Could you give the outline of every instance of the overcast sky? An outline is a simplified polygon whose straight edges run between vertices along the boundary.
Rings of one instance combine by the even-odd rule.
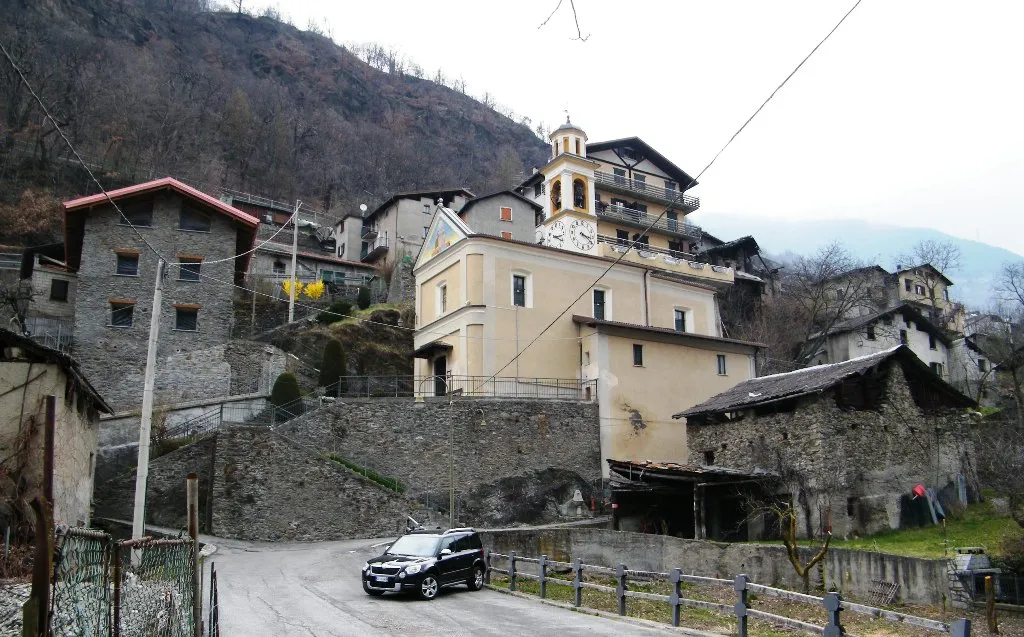
[[[865,0],[703,177],[693,191],[703,202],[694,220],[706,223],[719,212],[783,219],[857,218],[909,226],[924,226],[1024,253],[1024,36],[1024,2],[984,0],[966,3],[943,0]],[[466,79],[470,94],[492,93],[500,104],[551,127],[563,122],[565,108],[593,141],[637,135],[694,176],[777,85],[853,4],[853,0],[611,2],[603,0],[575,0],[585,43],[577,40],[568,0],[543,28],[539,28],[558,0],[333,2],[290,0],[277,5],[301,29],[312,19],[328,22],[336,42],[374,42],[395,47],[427,69]]]

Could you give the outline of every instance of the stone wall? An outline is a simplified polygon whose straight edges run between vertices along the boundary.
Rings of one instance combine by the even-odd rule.
[[[754,583],[802,591],[802,582],[793,569],[781,544],[774,545],[737,543],[722,543],[683,539],[667,536],[594,529],[567,529],[505,530],[482,532],[485,548],[504,553],[514,549],[519,556],[534,557],[544,554],[561,562],[579,558],[589,564],[613,567],[622,562],[632,569],[666,572],[679,567],[684,573],[727,579],[746,573]],[[898,600],[910,604],[941,604],[948,595],[945,561],[914,558],[832,548],[811,579],[812,583],[823,584],[826,590],[834,589],[851,599],[865,602],[869,601],[874,579],[899,583]],[[522,563],[521,568],[531,568],[528,564]]]
[[[387,489],[265,428],[238,427],[221,433],[218,437],[214,481],[213,532],[220,537],[265,541],[288,540],[310,541],[365,537],[391,537],[402,531],[407,514],[417,514],[415,505],[403,496]]]
[[[216,442],[216,438],[211,437],[179,449],[150,461],[147,485],[146,520],[148,524],[176,529],[187,529],[186,478],[190,472],[199,476],[199,506],[200,528],[201,532],[209,532],[210,505],[209,496]],[[134,493],[136,476],[137,444],[101,450],[96,475],[96,487],[94,497],[94,512],[96,517],[121,520],[132,520],[134,511]]]
[[[93,385],[102,389],[104,397],[117,409],[132,409],[140,406],[157,262],[157,258],[131,227],[119,223],[120,217],[111,206],[99,206],[93,210],[74,214],[87,214],[75,306],[74,354]],[[164,285],[158,358],[164,361],[191,351],[208,349],[227,342],[231,331],[234,265],[237,229],[225,215],[213,214],[210,232],[192,232],[179,230],[179,214],[183,200],[181,196],[165,192],[155,195],[152,227],[136,229],[162,254],[171,260],[178,254],[200,255],[207,261],[229,259],[225,262],[202,265],[202,273],[228,283],[181,281],[176,268],[168,267]],[[199,304],[199,331],[176,331],[174,303]],[[133,326],[127,328],[110,327],[110,303],[112,299],[135,301]],[[138,277],[115,275],[116,250],[136,250],[140,252]],[[157,383],[181,400],[200,397],[189,393],[203,391],[202,384],[188,385],[188,392],[158,375]]]
[[[790,470],[803,477],[815,534],[822,528],[824,512],[830,509],[833,532],[842,536],[858,533],[867,534],[901,526],[908,514],[900,502],[918,482],[939,489],[955,480],[967,449],[967,421],[958,413],[924,415],[914,402],[901,367],[890,363],[884,397],[877,410],[839,409],[832,391],[805,397],[794,411],[762,415],[745,414],[742,418],[720,423],[699,424],[688,422],[687,431],[692,464],[706,464],[707,452],[713,453],[715,465],[748,471],[765,470],[771,471]],[[800,487],[796,482],[787,485],[795,499]],[[800,532],[804,531],[804,517],[801,509]]]
[[[452,408],[447,401],[429,399],[424,403],[415,403],[411,398],[348,399],[285,424],[279,430],[286,435],[318,450],[336,453],[346,459],[407,483],[411,494],[447,489],[449,485],[450,427],[454,430],[454,455],[456,462],[457,484],[469,487],[494,481],[500,478],[553,467],[572,472],[589,481],[600,479],[601,471],[598,408],[597,403],[500,399],[457,399]]]

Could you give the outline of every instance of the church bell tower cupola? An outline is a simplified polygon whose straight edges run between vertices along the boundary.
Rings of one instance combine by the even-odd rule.
[[[586,147],[587,137],[584,131],[571,123],[568,115],[565,123],[550,133],[549,138],[551,143],[552,153],[552,159],[561,154],[571,154],[586,158],[587,154]]]

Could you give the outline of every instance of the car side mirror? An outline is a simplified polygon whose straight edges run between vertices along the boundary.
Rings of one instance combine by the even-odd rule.
[[[452,550],[447,548],[440,550],[440,557],[444,557],[448,556],[452,554]]]

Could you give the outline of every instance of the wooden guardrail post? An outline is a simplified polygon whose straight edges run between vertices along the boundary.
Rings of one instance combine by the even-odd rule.
[[[828,613],[828,622],[825,627],[823,633],[823,637],[842,637],[845,633],[840,621],[841,604],[841,600],[838,594],[834,592],[829,592],[823,599],[823,604]]]
[[[485,567],[484,580],[485,584],[491,584],[491,570],[492,566],[491,559],[492,561],[491,551],[485,548],[484,555]]]
[[[514,591],[516,590],[517,577],[516,576],[516,555],[515,551],[510,551],[509,558],[509,590]]]
[[[965,618],[953,622],[950,627],[950,637],[970,637],[971,631],[971,621]]]
[[[680,624],[680,618],[681,580],[682,572],[680,568],[674,568],[671,572],[670,577],[670,581],[673,585],[673,591],[670,597],[670,603],[672,606],[672,625],[677,628]]]
[[[582,602],[583,574],[583,566],[581,558],[577,558],[574,563],[573,567],[574,575],[573,583],[574,593],[574,604],[576,607],[580,607]]]
[[[626,613],[626,597],[625,593],[626,589],[626,565],[619,563],[616,569],[616,577],[617,581],[616,592],[618,600],[618,612],[620,616],[624,616]]]
[[[996,611],[994,585],[992,576],[988,575],[984,579],[984,587],[986,599],[986,616],[989,634],[995,635],[999,635],[998,623]]]
[[[539,568],[539,577],[540,599],[546,599],[547,575],[547,565],[548,559],[547,555],[541,555],[538,562]]]
[[[744,574],[736,575],[734,582],[734,589],[737,594],[737,600],[734,606],[735,614],[737,618],[737,633],[739,637],[747,637],[748,633],[748,596],[747,585],[749,582],[749,577]]]

